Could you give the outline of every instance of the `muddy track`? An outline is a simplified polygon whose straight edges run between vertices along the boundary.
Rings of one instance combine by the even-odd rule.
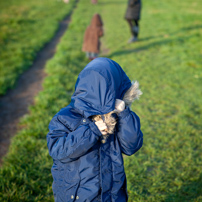
[[[2,157],[7,153],[9,146],[10,142],[10,138],[14,136],[18,132],[19,128],[18,124],[21,117],[29,112],[27,107],[34,104],[34,98],[42,89],[42,84],[43,80],[46,75],[44,69],[46,62],[54,56],[56,49],[56,47],[67,28],[70,21],[70,15],[64,18],[64,20],[60,22],[58,30],[52,40],[47,44],[45,46],[38,54],[32,66],[24,73],[20,77],[16,85],[15,89],[9,90],[5,96],[0,97],[0,167],[2,164]]]

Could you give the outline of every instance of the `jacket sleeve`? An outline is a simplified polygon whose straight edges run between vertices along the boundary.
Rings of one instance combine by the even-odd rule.
[[[118,129],[117,135],[119,140],[122,152],[123,153],[129,156],[133,154],[139,150],[142,146],[143,142],[143,135],[140,129],[140,120],[138,116],[127,107],[126,109],[119,114],[119,118]]]
[[[80,125],[76,130],[72,132],[61,122],[60,121],[56,115],[51,121],[49,125],[49,132],[47,135],[47,144],[49,151],[50,156],[54,159],[57,160],[61,160],[65,159],[65,161],[71,161],[76,159],[83,155],[98,141],[101,134],[94,122],[87,123],[84,125]]]
[[[103,28],[101,26],[98,31],[98,37],[102,37],[104,34]]]

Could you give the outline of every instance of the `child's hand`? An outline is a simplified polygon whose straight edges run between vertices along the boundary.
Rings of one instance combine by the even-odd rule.
[[[102,134],[103,135],[107,135],[107,127],[106,123],[103,122],[103,120],[99,120],[101,121],[96,121],[95,123]]]
[[[118,113],[122,112],[125,108],[125,102],[123,100],[117,99],[116,100],[115,105],[115,109]]]

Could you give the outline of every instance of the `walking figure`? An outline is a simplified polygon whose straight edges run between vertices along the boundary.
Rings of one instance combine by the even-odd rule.
[[[100,15],[99,14],[95,14],[92,19],[91,22],[90,26],[88,26],[85,32],[83,44],[82,49],[82,51],[86,52],[86,57],[90,59],[88,60],[93,60],[93,59],[98,57],[100,52],[100,47],[101,43],[99,39],[99,38],[103,36],[103,23]]]
[[[125,19],[128,21],[132,35],[132,39],[131,37],[128,42],[131,43],[137,41],[139,32],[139,23],[141,11],[141,0],[129,0],[128,3],[127,12],[126,10]]]

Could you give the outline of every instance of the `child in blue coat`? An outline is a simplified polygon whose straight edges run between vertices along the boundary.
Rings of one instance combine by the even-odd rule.
[[[120,66],[115,62],[106,58],[96,58],[87,65],[81,72],[78,77],[75,87],[75,91],[71,98],[71,103],[66,107],[62,109],[54,116],[49,125],[49,132],[47,135],[47,143],[50,155],[53,159],[53,165],[51,170],[53,178],[53,183],[52,187],[54,196],[56,202],[126,202],[128,199],[126,184],[126,176],[124,170],[124,166],[122,154],[130,156],[139,150],[143,143],[143,135],[140,129],[140,119],[135,113],[125,106],[122,100],[124,94],[131,86],[131,82]],[[110,134],[105,143],[101,143],[101,136],[106,134],[106,125],[103,121],[93,122],[92,117],[95,115],[100,115],[107,114],[115,109],[119,110],[118,121],[114,134]]]

